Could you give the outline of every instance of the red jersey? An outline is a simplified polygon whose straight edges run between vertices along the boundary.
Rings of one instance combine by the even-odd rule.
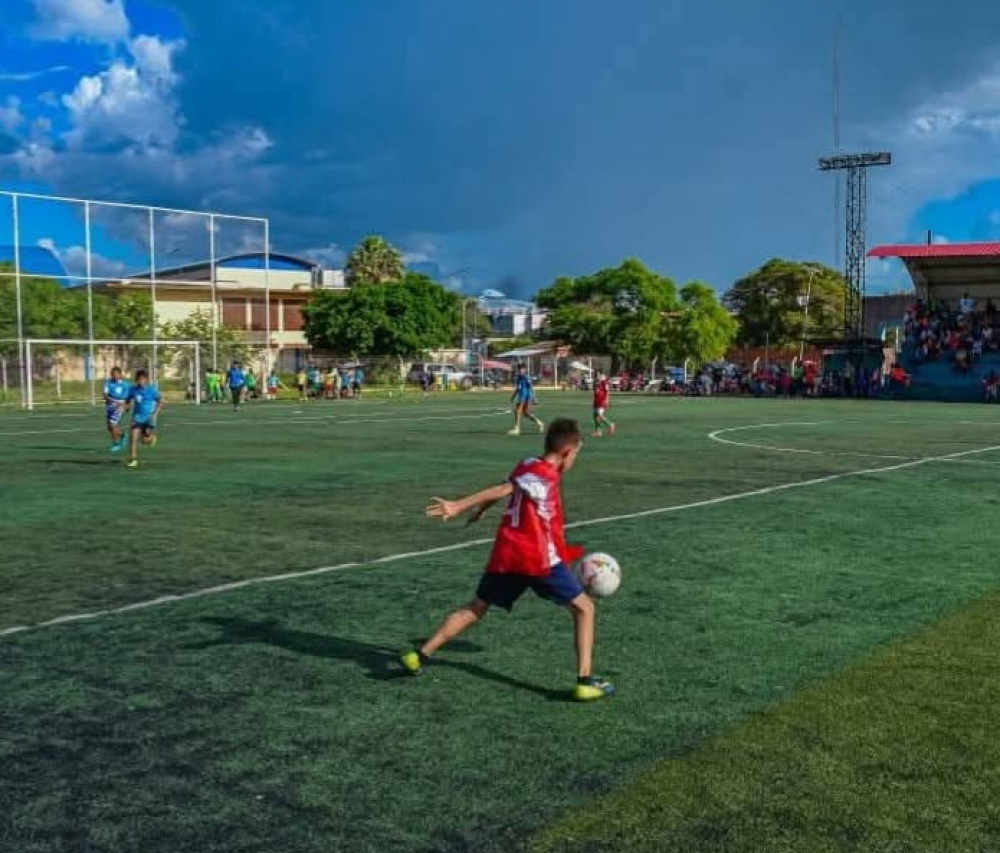
[[[610,388],[610,382],[606,379],[602,379],[595,385],[593,399],[593,407],[596,409],[603,409],[608,407]]]
[[[561,562],[569,562],[577,556],[576,550],[566,545],[564,535],[564,520],[560,489],[560,471],[544,459],[530,458],[517,465],[508,479],[514,488],[500,524],[486,569],[489,574],[516,574],[534,576],[548,575],[553,567]]]

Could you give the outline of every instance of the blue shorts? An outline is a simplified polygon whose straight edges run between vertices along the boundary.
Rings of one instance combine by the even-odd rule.
[[[114,405],[106,405],[106,414],[107,424],[110,426],[116,426],[120,423],[124,410],[124,409]]]
[[[486,573],[481,577],[476,592],[476,597],[492,606],[499,607],[510,611],[517,600],[529,588],[537,595],[558,605],[565,606],[585,592],[580,582],[562,562],[552,567],[549,575],[537,576],[509,573]]]

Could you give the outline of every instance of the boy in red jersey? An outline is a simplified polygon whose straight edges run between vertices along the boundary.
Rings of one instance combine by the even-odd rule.
[[[578,701],[593,701],[614,693],[613,684],[591,673],[596,607],[567,565],[583,551],[565,543],[562,504],[559,488],[561,475],[571,469],[582,446],[579,425],[571,419],[556,419],[546,433],[543,457],[527,459],[517,465],[505,483],[456,501],[434,498],[426,514],[446,521],[471,510],[470,524],[482,517],[490,507],[502,499],[509,499],[484,573],[472,601],[450,614],[420,648],[407,651],[399,658],[405,670],[417,676],[436,651],[476,623],[494,606],[509,610],[527,589],[568,609],[573,618],[577,661],[577,682],[573,696]]]
[[[610,390],[610,384],[607,378],[603,373],[599,372],[596,378],[593,397],[593,409],[594,431],[591,436],[598,438],[603,437],[603,428],[608,427],[609,435],[614,436],[617,426],[606,417],[606,412],[609,406]]]

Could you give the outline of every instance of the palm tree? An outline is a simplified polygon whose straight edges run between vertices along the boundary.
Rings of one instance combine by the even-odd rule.
[[[401,254],[397,249],[380,236],[369,236],[360,242],[349,255],[345,269],[345,277],[348,287],[367,284],[378,284],[401,279],[405,270]]]

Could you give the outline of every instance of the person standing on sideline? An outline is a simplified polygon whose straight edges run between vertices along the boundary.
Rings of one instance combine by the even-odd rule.
[[[257,399],[257,378],[252,367],[247,370],[245,375],[246,391],[246,399],[248,400]]]
[[[234,412],[239,410],[246,384],[246,375],[238,362],[233,362],[226,375],[226,383],[231,395],[232,403]]]
[[[278,390],[285,387],[281,381],[276,369],[272,368],[267,378],[266,382],[267,400],[273,402],[277,397]]]

